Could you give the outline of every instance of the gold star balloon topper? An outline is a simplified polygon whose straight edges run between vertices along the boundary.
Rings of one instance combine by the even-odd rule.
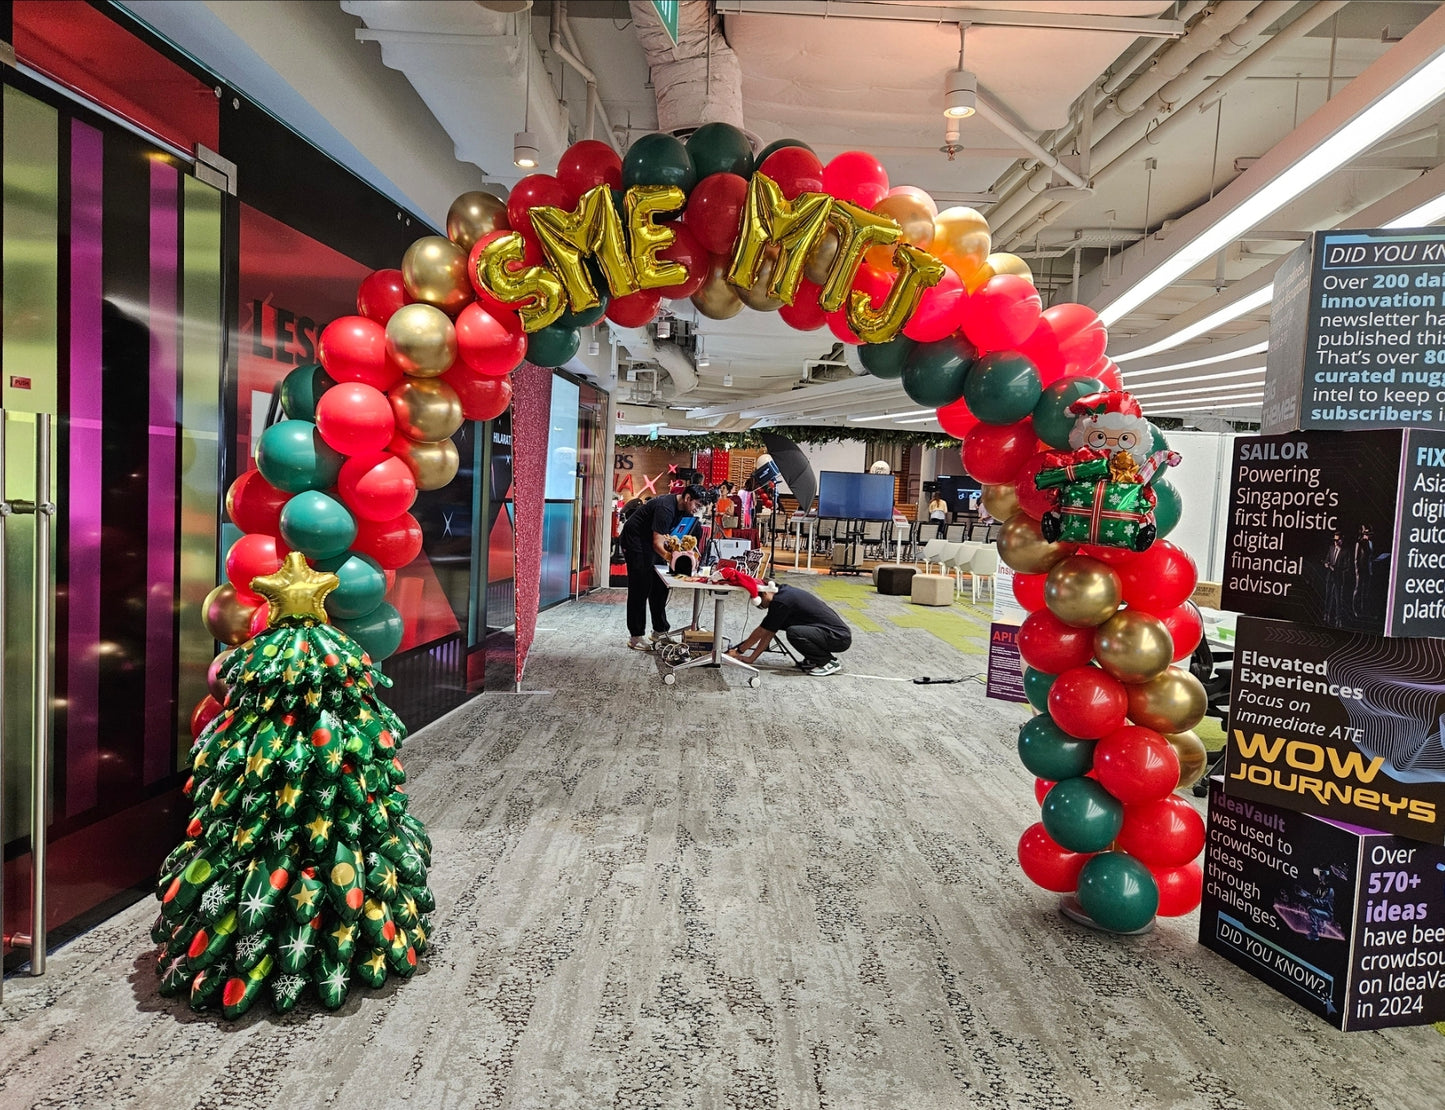
[[[268,627],[274,627],[285,617],[304,617],[325,624],[328,619],[323,603],[326,596],[339,586],[339,579],[334,573],[314,571],[307,563],[304,555],[293,550],[286,557],[280,569],[273,574],[255,577],[251,582],[251,589],[269,602]]]

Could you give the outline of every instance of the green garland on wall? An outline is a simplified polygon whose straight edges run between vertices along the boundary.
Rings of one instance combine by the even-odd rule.
[[[763,429],[801,444],[823,444],[841,442],[859,442],[864,444],[912,447],[958,448],[959,441],[945,434],[888,429],[793,426],[779,426]],[[648,447],[677,452],[689,453],[712,449],[765,450],[765,445],[756,431],[674,436],[618,435],[615,440],[618,447]]]

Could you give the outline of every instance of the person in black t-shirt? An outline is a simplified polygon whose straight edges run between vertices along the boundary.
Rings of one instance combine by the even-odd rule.
[[[851,632],[845,621],[830,607],[814,595],[800,588],[768,582],[759,584],[757,603],[767,611],[760,625],[730,653],[746,662],[755,662],[777,634],[787,632],[787,642],[804,656],[799,666],[812,676],[833,675],[842,669],[836,654],[851,647]]]
[[[630,648],[646,650],[651,646],[644,636],[649,608],[653,627],[652,640],[660,639],[670,631],[666,609],[668,589],[654,569],[656,565],[666,563],[665,539],[684,516],[696,517],[705,501],[705,491],[697,485],[688,485],[681,490],[653,497],[632,512],[623,526],[620,538],[627,570],[627,591],[626,614]]]

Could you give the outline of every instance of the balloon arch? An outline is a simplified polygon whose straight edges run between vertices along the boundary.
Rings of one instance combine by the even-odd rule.
[[[284,419],[259,437],[255,470],[242,475],[226,494],[229,517],[245,533],[226,554],[226,580],[206,599],[205,621],[225,650],[210,667],[210,694],[192,714],[196,735],[222,708],[226,656],[267,624],[266,602],[250,589],[253,578],[274,573],[291,549],[341,580],[324,604],[332,621],[380,660],[400,645],[402,618],[384,598],[396,573],[421,551],[421,530],[409,511],[418,491],[447,485],[459,465],[450,437],[464,421],[493,419],[511,403],[510,373],[523,361],[559,368],[578,352],[582,329],[604,320],[635,329],[650,322],[666,300],[686,300],[710,320],[773,310],[794,330],[830,330],[878,378],[894,378],[961,443],[964,468],[983,485],[983,506],[1003,524],[998,549],[1028,616],[1018,633],[1028,698],[1039,713],[1019,730],[1018,754],[1036,779],[1042,819],[1022,833],[1017,856],[1028,877],[1046,890],[1076,894],[1081,909],[1101,927],[1126,933],[1199,904],[1203,821],[1178,790],[1202,774],[1204,747],[1191,729],[1204,716],[1205,692],[1183,664],[1202,639],[1191,557],[1163,538],[1180,520],[1181,502],[1162,469],[1179,460],[1125,392],[1098,315],[1078,303],[1044,307],[1024,261],[992,250],[986,219],[966,206],[939,210],[923,189],[892,184],[876,157],[854,150],[824,162],[803,142],[784,138],[755,153],[739,128],[711,122],[685,139],[649,133],[620,156],[603,142],[580,141],[564,152],[555,173],[524,176],[505,201],[478,191],[457,198],[447,216],[447,235],[417,239],[396,268],[373,272],[358,287],[357,314],[331,321],[319,339],[320,366],[294,370],[282,384]]]

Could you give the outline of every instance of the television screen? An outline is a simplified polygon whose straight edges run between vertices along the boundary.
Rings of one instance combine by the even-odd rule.
[[[948,504],[951,513],[977,512],[981,497],[981,485],[975,478],[961,476],[939,476],[936,480],[939,493]]]
[[[821,518],[836,518],[871,521],[888,521],[892,519],[894,508],[894,477],[890,475],[822,471],[819,476],[817,515]]]

